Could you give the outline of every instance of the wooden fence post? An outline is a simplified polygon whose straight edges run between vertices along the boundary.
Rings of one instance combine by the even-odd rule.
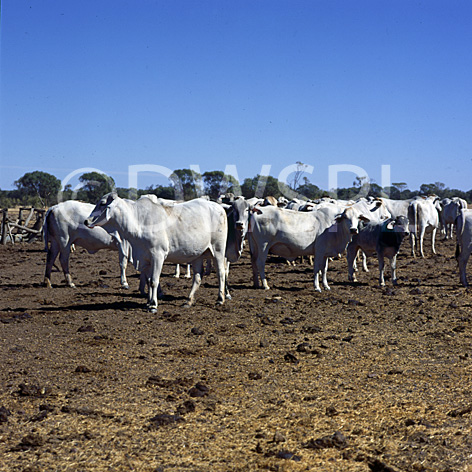
[[[1,243],[2,245],[6,245],[7,230],[7,223],[8,213],[8,209],[3,209],[2,212],[2,216],[1,235]]]

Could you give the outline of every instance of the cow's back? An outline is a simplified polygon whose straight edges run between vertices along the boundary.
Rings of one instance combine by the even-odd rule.
[[[224,253],[226,247],[227,229],[227,219],[225,211],[219,204],[203,199],[196,199],[181,203],[176,203],[171,205],[160,202],[155,203],[148,199],[141,199],[136,202],[135,212],[136,228],[140,236],[138,240],[135,240],[133,250],[137,249],[144,254],[153,248],[158,248],[167,253],[169,262],[184,263],[189,262],[192,256],[198,257],[207,249],[212,253]]]
[[[46,241],[56,242],[62,250],[64,248],[74,244],[84,248],[90,252],[94,252],[101,249],[110,248],[115,249],[113,242],[113,237],[106,232],[103,228],[98,227],[91,229],[86,227],[83,223],[95,206],[91,204],[70,200],[55,205],[49,209],[45,219],[44,229],[47,234]]]

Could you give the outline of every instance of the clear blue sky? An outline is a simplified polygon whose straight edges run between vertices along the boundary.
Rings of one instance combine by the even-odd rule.
[[[444,182],[449,188],[472,189],[472,2],[468,0],[155,0],[1,0],[1,112],[0,189],[14,189],[13,182],[27,172],[41,169],[63,180],[77,169],[95,168],[111,175],[119,186],[128,187],[128,165],[160,165],[173,170],[199,164],[201,171],[224,170],[226,165],[236,165],[240,180],[260,173],[263,165],[271,165],[270,174],[277,178],[284,168],[298,161],[314,166],[310,181],[327,190],[329,165],[347,164],[361,167],[379,184],[381,164],[390,165],[392,182],[404,181],[412,191],[423,183]],[[167,182],[162,176],[139,174],[138,187]],[[340,185],[350,185],[356,175],[343,172]]]

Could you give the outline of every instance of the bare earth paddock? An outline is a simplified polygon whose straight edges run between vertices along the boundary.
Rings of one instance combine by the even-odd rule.
[[[398,260],[399,287],[378,288],[375,260],[370,258],[371,273],[359,273],[359,284],[348,284],[345,258],[330,263],[331,292],[314,293],[312,269],[305,263],[290,267],[279,258],[270,258],[266,267],[271,291],[253,290],[248,249],[240,262],[231,266],[230,281],[234,297],[221,308],[215,307],[217,284],[214,274],[205,278],[193,308],[182,307],[190,288],[189,280],[172,278],[173,266],[166,265],[162,281],[166,296],[155,315],[148,313],[137,292],[138,280],[133,269],[129,268],[131,291],[120,289],[118,253],[105,251],[90,256],[80,249],[71,255],[71,271],[78,288],[66,288],[60,272],[53,272],[53,290],[41,287],[45,258],[41,243],[0,246],[0,471],[301,471],[370,472],[413,471],[472,472],[472,295],[459,285],[453,243],[437,240],[438,255],[433,256],[427,243],[425,260],[409,256],[409,243],[405,241]]]

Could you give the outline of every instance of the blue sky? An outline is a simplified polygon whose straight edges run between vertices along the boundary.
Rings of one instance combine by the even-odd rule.
[[[198,165],[201,171],[222,170],[233,164],[240,180],[261,173],[262,165],[269,165],[274,178],[298,160],[314,167],[308,180],[327,190],[329,166],[345,164],[360,167],[381,185],[381,165],[390,165],[391,182],[405,181],[412,190],[424,183],[443,181],[449,188],[472,189],[472,3],[468,0],[342,0],[132,0],[5,0],[1,1],[1,96],[0,189],[12,189],[14,181],[29,171],[42,170],[74,185],[82,169],[97,169],[112,176],[118,186],[129,187],[129,165],[159,165],[171,170]],[[160,173],[139,173],[138,187],[168,182]],[[351,185],[356,174],[342,172],[338,185]]]

